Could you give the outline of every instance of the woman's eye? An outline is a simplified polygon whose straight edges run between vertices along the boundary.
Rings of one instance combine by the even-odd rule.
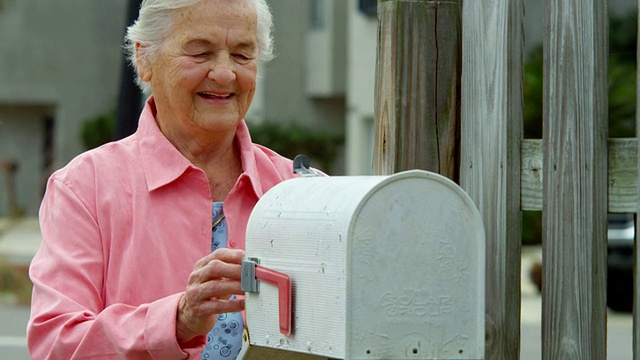
[[[200,59],[208,57],[211,54],[208,52],[199,52],[197,53],[192,53],[191,56],[195,58],[200,58]]]
[[[251,58],[243,54],[237,53],[238,54],[233,54],[233,57],[237,59],[238,60],[243,61],[247,61]]]

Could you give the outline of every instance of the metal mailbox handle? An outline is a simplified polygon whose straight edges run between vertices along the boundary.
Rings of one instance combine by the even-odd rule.
[[[258,265],[258,260],[254,258],[242,261],[242,267],[241,286],[243,291],[248,292],[259,293],[259,281],[262,281],[278,288],[279,318],[279,325],[280,331],[284,336],[289,336],[291,332],[291,281],[289,275]]]

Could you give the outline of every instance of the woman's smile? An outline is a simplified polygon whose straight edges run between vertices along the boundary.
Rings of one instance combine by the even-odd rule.
[[[196,93],[205,101],[217,104],[225,104],[230,102],[235,97],[235,93],[223,92],[219,92],[204,91]]]

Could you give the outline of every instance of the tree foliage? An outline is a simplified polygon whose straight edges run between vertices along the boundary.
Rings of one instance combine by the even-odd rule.
[[[622,17],[611,17],[609,27],[609,50],[608,89],[609,105],[608,109],[609,123],[609,137],[635,137],[636,59],[637,12],[632,12]],[[524,138],[542,138],[543,100],[543,75],[544,59],[542,46],[537,46],[528,56],[524,66],[524,107],[523,111],[524,123]]]

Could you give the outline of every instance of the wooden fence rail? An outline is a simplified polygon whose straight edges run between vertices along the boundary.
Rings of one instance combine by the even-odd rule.
[[[619,138],[608,140],[608,213],[636,213],[638,208],[638,142],[636,138]],[[528,211],[541,211],[543,198],[543,142],[539,139],[526,139],[521,142],[521,210]]]

